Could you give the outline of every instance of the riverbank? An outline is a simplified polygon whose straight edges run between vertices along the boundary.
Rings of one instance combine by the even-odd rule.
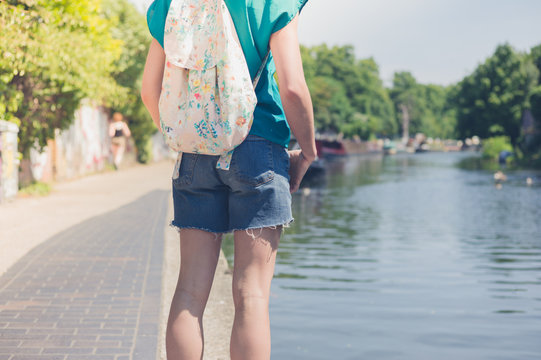
[[[515,160],[506,162],[505,164],[501,164],[495,159],[484,157],[480,154],[471,153],[471,156],[466,156],[465,158],[458,162],[458,166],[464,169],[469,170],[499,171],[541,171],[541,162],[522,160],[517,161]]]

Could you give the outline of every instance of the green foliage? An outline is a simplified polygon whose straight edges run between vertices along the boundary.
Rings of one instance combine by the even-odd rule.
[[[0,118],[17,123],[20,127],[20,151],[25,155],[36,142],[43,146],[56,130],[70,126],[75,111],[84,97],[115,111],[121,112],[129,123],[138,151],[138,160],[145,163],[150,158],[149,139],[156,129],[139,96],[143,69],[150,39],[144,18],[128,0],[0,0],[0,53]],[[336,46],[331,48],[324,45],[301,48],[305,76],[313,99],[317,131],[341,133],[348,137],[358,136],[365,139],[381,136],[391,137],[399,133],[399,125],[409,122],[409,133],[424,132],[427,136],[443,138],[479,136],[483,138],[496,137],[485,142],[488,151],[496,151],[510,141],[516,153],[541,158],[541,135],[526,149],[522,146],[521,119],[525,110],[530,109],[541,132],[541,45],[535,47],[527,54],[518,53],[509,45],[505,44],[498,47],[493,55],[455,86],[420,85],[409,71],[395,73],[392,89],[385,89],[376,62],[372,58],[357,60],[352,46]]]
[[[535,120],[535,125],[538,133],[536,137],[533,141],[531,153],[531,157],[539,164],[541,164],[541,44],[531,49],[530,56],[531,61],[536,67],[539,74],[539,78],[536,87],[531,90],[529,102],[532,114]]]
[[[530,53],[530,57],[533,63],[539,71],[538,85],[541,85],[541,44],[532,48]]]
[[[455,131],[456,125],[456,111],[450,103],[449,94],[452,92],[453,88],[430,84],[428,85],[422,85],[424,102],[425,106],[421,118],[421,123],[419,131],[424,133],[428,136],[442,138],[454,138],[456,135]]]
[[[315,115],[315,122],[317,130],[323,132],[341,132],[348,136],[359,136],[365,140],[374,135],[393,136],[397,130],[392,103],[379,75],[379,68],[373,59],[357,60],[354,55],[352,46],[348,46],[328,48],[325,44],[309,48],[301,46],[301,51],[305,75],[312,97]]]
[[[541,168],[541,85],[532,90],[530,97],[531,112],[535,120],[533,133],[526,135],[525,133],[524,144],[522,148],[526,156],[524,159],[519,159],[523,165]]]
[[[497,161],[501,151],[506,151],[513,152],[513,147],[511,144],[509,137],[505,136],[499,136],[493,137],[483,140],[482,145],[483,151],[482,153],[484,158],[488,158]]]
[[[369,123],[371,124],[368,129],[371,133],[391,137],[395,135],[398,131],[398,124],[395,120],[395,114],[392,102],[388,92],[384,87],[379,75],[379,68],[374,59],[371,58],[358,61],[359,77],[361,84],[361,91],[356,94],[353,98],[353,103],[356,108],[361,110],[357,112],[369,116]],[[367,133],[364,137],[368,138]]]
[[[321,131],[326,131],[339,132],[343,122],[352,114],[353,110],[349,102],[344,88],[341,83],[329,77],[317,76],[309,81],[309,86],[313,95],[313,104],[315,111],[315,120],[316,128]]]
[[[50,184],[42,182],[34,182],[29,185],[21,188],[18,193],[19,195],[26,196],[47,196],[51,192],[51,188]]]
[[[0,2],[0,26],[2,33],[0,40],[0,50],[3,55],[0,59],[0,118],[20,124],[19,149],[25,155],[35,142],[42,146],[46,144],[46,140],[53,137],[55,128],[64,129],[71,123],[74,113],[82,98],[89,98],[105,104],[124,101],[127,90],[118,85],[110,75],[119,56],[121,41],[113,39],[110,33],[112,23],[99,15],[100,1],[90,0],[33,0],[13,1]]]
[[[316,127],[318,131],[341,132],[348,137],[358,136],[365,140],[375,136],[394,137],[398,132],[398,125],[403,122],[404,111],[407,111],[411,132],[422,132],[432,137],[449,138],[455,135],[456,111],[449,100],[455,88],[432,85],[420,85],[409,72],[396,73],[391,91],[384,88],[376,62],[372,58],[356,60],[352,46],[346,46],[329,48],[325,44],[309,48],[301,47],[305,76],[311,92],[314,107]]]
[[[530,99],[531,110],[534,117],[537,121],[537,123],[540,129],[541,129],[541,85],[538,86],[532,90],[531,94]]]
[[[124,114],[130,125],[138,152],[138,159],[144,162],[149,160],[149,153],[146,145],[155,128],[139,97],[142,73],[148,44],[150,40],[144,18],[128,0],[115,1],[73,0],[32,0],[0,2],[0,26],[3,32],[0,42],[0,48],[5,55],[0,59],[0,117],[20,125],[20,150],[25,156],[36,142],[43,147],[48,139],[54,137],[54,129],[64,129],[70,125],[75,111],[83,98],[94,100],[96,104],[103,105]]]
[[[395,106],[397,116],[397,120],[402,126],[403,135],[409,135],[405,132],[417,132],[420,124],[420,118],[421,110],[424,105],[421,103],[423,99],[421,87],[417,83],[412,74],[408,72],[398,72],[394,74],[393,82],[393,86],[390,92],[391,98]]]
[[[539,75],[537,71],[523,55],[516,53],[509,44],[499,45],[494,54],[478,67],[475,71],[460,82],[455,101],[457,108],[458,132],[460,136],[465,137],[476,135],[486,138],[492,135],[496,124],[501,132],[508,136],[513,146],[517,147],[521,133],[521,121],[523,112],[529,105],[529,97]]]
[[[405,132],[404,123],[409,121],[408,128],[409,135],[419,132],[431,137],[450,138],[455,137],[456,116],[456,112],[450,102],[449,95],[454,91],[454,87],[445,87],[431,84],[427,85],[419,84],[410,72],[397,72],[394,76],[392,89],[390,90],[390,94],[395,106],[397,120],[402,126]]]
[[[504,135],[508,137],[516,156],[517,162],[524,166],[541,166],[541,87],[539,83],[541,79],[541,45],[532,48],[529,54],[518,53],[509,44],[498,46],[493,56],[489,58],[459,84],[459,89],[456,95],[456,103],[458,114],[458,123],[457,130],[461,136],[479,135],[485,137],[496,135]],[[529,108],[535,120],[534,129],[523,129],[523,116]],[[495,144],[489,143],[488,155],[493,157],[498,149],[497,145],[503,147],[502,140]]]
[[[126,101],[114,104],[113,111],[121,112],[128,122],[138,151],[137,156],[138,161],[145,163],[150,160],[151,152],[148,145],[150,138],[157,130],[140,97],[142,77],[148,46],[151,40],[144,16],[137,11],[133,4],[126,0],[103,0],[103,7],[102,12],[104,17],[115,24],[111,29],[112,36],[116,39],[122,40],[121,56],[115,63],[115,70],[112,75],[118,84],[128,89]]]

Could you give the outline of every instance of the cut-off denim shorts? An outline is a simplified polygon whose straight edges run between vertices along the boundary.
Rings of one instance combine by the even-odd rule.
[[[293,221],[291,209],[291,195],[289,189],[289,157],[285,148],[261,137],[250,135],[233,152],[229,170],[215,169],[219,156],[183,153],[178,176],[172,180],[172,188],[174,207],[174,218],[170,225],[179,229],[185,228],[198,229],[215,233],[225,233],[238,230],[245,230],[288,225]]]

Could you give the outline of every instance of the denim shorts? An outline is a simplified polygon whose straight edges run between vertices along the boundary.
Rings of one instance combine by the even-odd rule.
[[[224,233],[234,231],[279,226],[286,226],[293,221],[291,209],[291,195],[289,189],[289,157],[285,148],[261,137],[250,135],[233,152],[229,170],[215,169],[219,156],[183,153],[178,176],[172,180],[172,188],[174,207],[174,218],[171,225],[179,229],[184,228],[198,229],[216,233]]]

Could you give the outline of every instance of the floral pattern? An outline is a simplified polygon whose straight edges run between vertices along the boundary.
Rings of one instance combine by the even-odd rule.
[[[217,164],[217,168],[228,169],[232,151],[248,135],[253,119],[253,114],[257,101],[247,64],[229,12],[223,0],[172,0],[166,20],[164,36],[164,48],[166,56],[166,62],[159,105],[161,129],[167,143],[174,151],[215,155],[222,155]]]

